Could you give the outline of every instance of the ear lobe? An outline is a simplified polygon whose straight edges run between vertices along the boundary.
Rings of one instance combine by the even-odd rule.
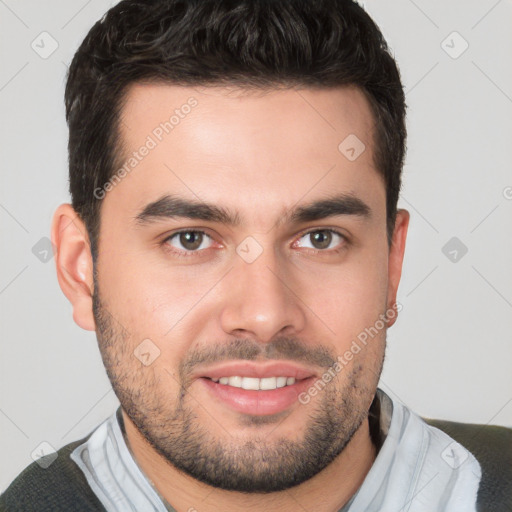
[[[408,228],[410,216],[408,211],[404,209],[398,209],[393,234],[392,243],[390,248],[388,264],[388,288],[387,305],[388,309],[392,309],[396,302],[397,292],[401,276],[404,255]],[[394,324],[398,315],[394,315],[394,317],[388,320],[388,328]]]
[[[84,224],[70,204],[62,204],[57,209],[54,215],[52,225],[52,241],[56,248],[55,258],[58,282],[63,292],[70,302],[73,308],[73,319],[82,329],[94,331],[95,327],[94,317],[92,309],[93,279],[93,263],[88,234]]]

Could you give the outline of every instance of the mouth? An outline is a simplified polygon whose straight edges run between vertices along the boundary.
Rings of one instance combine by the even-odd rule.
[[[197,375],[197,380],[204,386],[211,397],[218,403],[240,413],[254,415],[270,415],[285,411],[298,402],[299,395],[311,385],[317,376],[314,372],[306,368],[290,363],[283,362],[260,365],[248,361],[244,362],[234,362],[204,370],[201,375]]]

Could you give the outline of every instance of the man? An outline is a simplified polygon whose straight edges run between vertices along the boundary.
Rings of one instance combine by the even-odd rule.
[[[383,364],[387,329],[394,324],[400,307],[397,298],[409,218],[407,210],[396,210],[405,145],[405,103],[398,70],[377,27],[358,5],[346,0],[297,1],[211,0],[124,0],[110,10],[90,31],[70,65],[66,94],[72,205],[61,205],[55,213],[52,231],[59,284],[72,305],[75,323],[96,333],[105,367],[122,407],[90,435],[61,449],[56,460],[43,469],[39,463],[28,467],[0,497],[1,510],[160,511],[304,510],[325,512],[371,510],[445,511],[496,510],[510,503],[505,472],[490,483],[484,458],[430,424],[377,388]],[[511,437],[507,429],[499,429],[501,453]],[[469,429],[470,439],[480,431]]]

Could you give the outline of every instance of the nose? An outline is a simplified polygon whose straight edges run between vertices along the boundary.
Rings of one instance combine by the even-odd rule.
[[[265,250],[255,262],[248,263],[239,258],[223,283],[225,299],[220,318],[222,329],[227,333],[234,336],[243,337],[249,336],[260,342],[268,342],[278,335],[295,335],[304,329],[306,321],[304,304],[294,289],[294,285],[291,273],[284,270],[284,265],[278,266],[277,260],[271,250]]]

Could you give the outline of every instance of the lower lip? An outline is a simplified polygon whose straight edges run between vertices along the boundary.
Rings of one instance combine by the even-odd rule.
[[[206,378],[200,378],[199,381],[203,382],[211,393],[234,410],[245,414],[256,415],[270,415],[279,413],[286,410],[298,401],[298,396],[308,388],[314,380],[314,376],[296,382],[295,384],[272,390],[247,390],[214,382],[210,379]]]

